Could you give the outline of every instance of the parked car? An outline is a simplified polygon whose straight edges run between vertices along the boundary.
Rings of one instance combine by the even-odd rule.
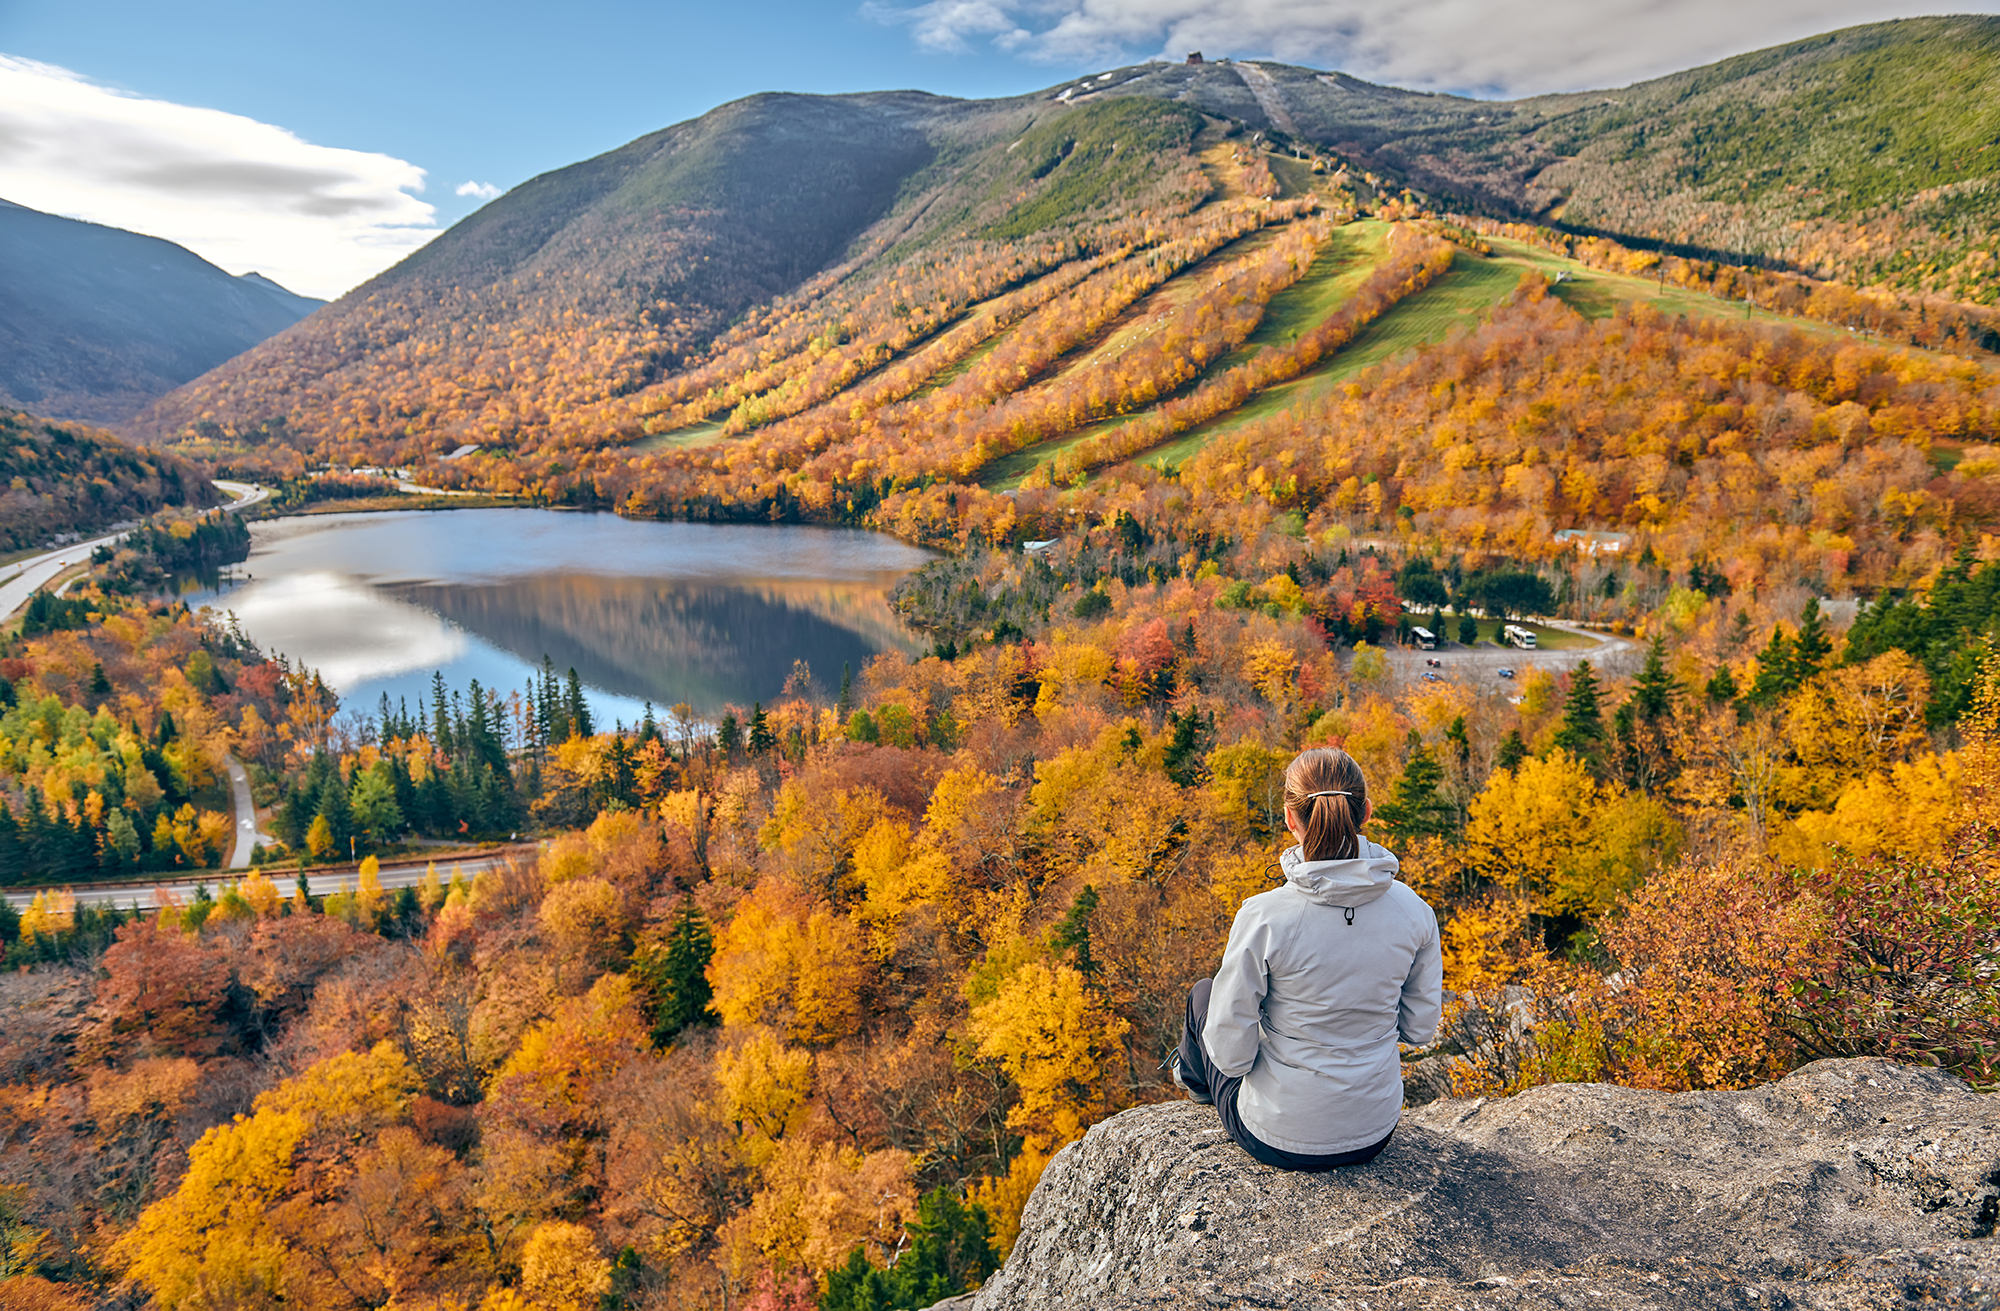
[[[1434,671],[1427,670],[1422,674],[1425,681],[1442,681],[1442,675]]]
[[[1512,679],[1516,677],[1516,671],[1511,668],[1503,668],[1498,671],[1498,677],[1505,679]]]
[[[1437,658],[1427,658],[1425,661],[1426,666],[1430,667],[1437,668],[1442,666],[1442,661]]]

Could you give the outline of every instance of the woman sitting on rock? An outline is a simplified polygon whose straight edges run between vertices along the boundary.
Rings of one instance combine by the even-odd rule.
[[[1366,1163],[1388,1146],[1404,1101],[1397,1041],[1421,1045],[1432,1041],[1440,1017],[1442,970],[1436,914],[1398,875],[1398,858],[1360,834],[1372,813],[1362,772],[1344,751],[1314,748],[1298,756],[1285,772],[1285,819],[1298,844],[1281,855],[1285,884],[1247,899],[1236,914],[1220,969],[1192,989],[1172,1076],[1196,1101],[1215,1103],[1225,1131],[1256,1160],[1281,1169],[1312,1171]]]

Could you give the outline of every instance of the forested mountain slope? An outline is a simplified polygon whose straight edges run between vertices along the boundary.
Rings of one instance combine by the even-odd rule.
[[[255,273],[235,277],[170,241],[36,211],[0,200],[0,400],[45,414],[102,423],[123,421],[149,402],[295,323],[324,302],[296,295]]]
[[[2000,197],[2000,18],[1964,16],[1905,20],[1852,28],[1751,53],[1622,89],[1490,102],[1376,86],[1339,74],[1267,63],[1161,67],[1106,92],[1176,98],[1342,154],[1434,193],[1498,213],[1557,220],[1582,230],[1669,243],[1851,282],[1883,284],[1985,303],[2000,299],[2000,254],[1993,243]]]
[[[208,507],[223,500],[200,469],[170,452],[134,449],[108,433],[77,425],[50,421],[0,407],[0,552],[38,547],[56,533],[88,535],[122,520],[134,520],[168,507]]]
[[[1185,300],[1184,290],[1295,225],[1342,221],[1360,208],[1396,219],[1427,208],[1540,220],[1772,272],[1793,268],[1902,294],[1891,329],[1851,297],[1816,317],[1928,345],[1937,337],[1993,346],[1993,319],[1936,298],[1986,303],[2000,293],[1990,214],[1997,19],[1912,20],[1850,29],[1620,90],[1500,103],[1415,93],[1278,64],[1138,65],[1013,100],[960,101],[914,92],[754,96],[522,185],[292,332],[196,380],[132,421],[133,432],[208,457],[288,468],[323,460],[416,462],[473,442],[509,461],[502,481],[533,492],[575,470],[584,454],[634,445],[655,462],[797,416],[816,454],[851,442],[859,411],[921,402],[949,381],[958,391],[890,420],[936,432],[940,404],[958,415],[1028,386],[1076,377],[1094,398],[1076,406],[993,410],[1009,434],[897,464],[894,477],[973,476],[1021,449],[1207,384],[1218,351],[1235,351],[1280,286],[1268,280],[1230,316],[1197,308],[1184,320],[1216,338],[1168,368],[1159,349],[1120,361],[1115,372],[1164,368],[1141,382],[1073,367],[1113,339],[1123,356],[1139,317]],[[1284,379],[1258,376],[1120,440],[1122,456],[1154,445]],[[1679,279],[1728,300],[1799,310],[1816,291],[1716,278],[1713,260]],[[1286,260],[1324,258],[1326,237],[1298,229]],[[1002,384],[973,377],[992,358],[1014,370]]]

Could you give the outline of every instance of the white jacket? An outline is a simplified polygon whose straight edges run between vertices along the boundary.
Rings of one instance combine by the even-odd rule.
[[[1423,1045],[1434,1038],[1441,1011],[1442,968],[1436,916],[1419,895],[1395,879],[1399,866],[1395,855],[1363,838],[1358,859],[1306,862],[1296,846],[1282,855],[1285,885],[1247,899],[1237,913],[1212,992],[1203,1045],[1220,1073],[1243,1077],[1237,1104],[1243,1122],[1262,1142],[1301,1155],[1331,1155],[1370,1145],[1386,1137],[1398,1121],[1403,1098],[1398,1041]]]

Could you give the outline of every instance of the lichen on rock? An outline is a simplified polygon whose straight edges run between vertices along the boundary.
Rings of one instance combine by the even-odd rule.
[[[1026,1208],[1020,1238],[1008,1262],[977,1295],[975,1311],[1089,1307],[1110,1311],[1166,1307],[1404,1308],[1502,1305],[1606,1308],[2000,1305],[2000,1098],[1975,1093],[1949,1075],[1875,1060],[1823,1060],[1750,1091],[1668,1094],[1601,1085],[1551,1085],[1499,1100],[1441,1100],[1406,1113],[1392,1145],[1370,1165],[1321,1175],[1289,1174],[1258,1165],[1224,1136],[1212,1108],[1185,1103],[1144,1106],[1108,1119],[1052,1160]]]

